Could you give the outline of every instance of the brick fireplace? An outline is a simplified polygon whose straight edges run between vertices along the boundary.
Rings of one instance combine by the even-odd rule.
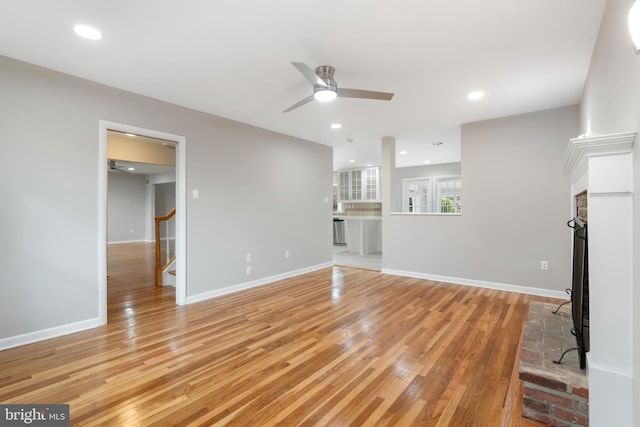
[[[578,353],[574,351],[567,352],[560,364],[556,364],[564,351],[576,345],[575,337],[571,334],[573,323],[569,304],[558,309],[558,305],[540,302],[531,302],[523,338],[519,370],[519,377],[523,384],[523,416],[556,427],[588,426],[589,393],[586,372],[580,368]]]

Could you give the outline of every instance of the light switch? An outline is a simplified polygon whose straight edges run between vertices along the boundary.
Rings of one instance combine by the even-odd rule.
[[[193,189],[192,191],[192,195],[193,199],[199,199],[199,190],[197,189]]]

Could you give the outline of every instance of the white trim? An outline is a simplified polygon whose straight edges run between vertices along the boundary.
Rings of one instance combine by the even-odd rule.
[[[184,305],[186,298],[186,267],[182,264],[186,264],[186,137],[167,133],[103,120],[99,120],[98,175],[98,286],[98,306],[100,324],[107,324],[107,221],[106,217],[107,201],[107,130],[112,130],[172,141],[177,143],[176,158],[176,174],[177,178],[176,193],[176,221],[178,239],[176,245],[176,256],[178,261],[176,267],[176,301],[177,305]]]
[[[94,328],[100,326],[102,323],[99,318],[95,318],[73,323],[28,333],[16,336],[0,339],[0,351],[29,344],[36,342],[54,338],[61,336]]]
[[[605,135],[581,137],[571,139],[567,147],[563,164],[563,173],[574,182],[587,171],[587,156],[597,154],[602,155],[609,154],[631,152],[636,135],[635,131]]]
[[[118,241],[110,241],[107,243],[108,245],[119,244],[138,243],[153,243],[154,241],[155,240],[141,239],[140,240],[136,240]]]
[[[219,289],[187,297],[186,303],[190,304],[206,300],[220,296],[252,288],[269,284],[281,280],[301,275],[329,267],[334,266],[333,261],[321,264],[320,264],[267,277],[248,282],[242,283]]]
[[[448,283],[467,286],[485,288],[518,293],[539,296],[561,299],[567,299],[567,294],[563,291],[557,291],[540,288],[486,281],[482,281],[470,279],[444,276],[415,272],[390,269],[383,268],[380,273],[384,274],[415,278]]]
[[[98,246],[97,250],[98,256],[97,281],[98,279],[98,314],[99,324],[103,325],[107,323],[107,223],[107,196],[108,192],[107,185],[108,181],[107,160],[107,122],[99,121],[98,171],[98,183],[97,202],[98,210],[97,214],[98,222],[98,234],[97,238]]]
[[[176,183],[176,233],[178,237],[176,244],[176,304],[181,305],[186,304],[187,288],[186,277],[186,265],[187,261],[186,246],[187,227],[186,226],[186,207],[187,190],[186,183],[186,137],[179,137],[176,153],[177,158]]]

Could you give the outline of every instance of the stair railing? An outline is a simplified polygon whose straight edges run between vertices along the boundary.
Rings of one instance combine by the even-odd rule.
[[[174,208],[165,216],[159,217],[155,217],[155,286],[162,286],[162,272],[176,257],[170,255],[170,248],[169,221],[176,213],[176,209]],[[166,241],[166,250],[165,263],[162,265],[161,246],[161,222],[166,221],[167,228]]]

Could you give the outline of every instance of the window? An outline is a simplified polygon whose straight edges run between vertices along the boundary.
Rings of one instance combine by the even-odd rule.
[[[411,178],[403,179],[403,211],[421,213],[431,212],[432,202],[431,177],[427,177],[425,178]]]
[[[461,213],[461,179],[460,175],[452,175],[450,176],[442,176],[411,178],[406,178],[402,180],[402,191],[403,197],[402,208],[403,212],[418,213]]]
[[[461,213],[461,179],[459,175],[454,176],[443,176],[435,178],[436,188],[436,194],[437,212],[444,213]]]

